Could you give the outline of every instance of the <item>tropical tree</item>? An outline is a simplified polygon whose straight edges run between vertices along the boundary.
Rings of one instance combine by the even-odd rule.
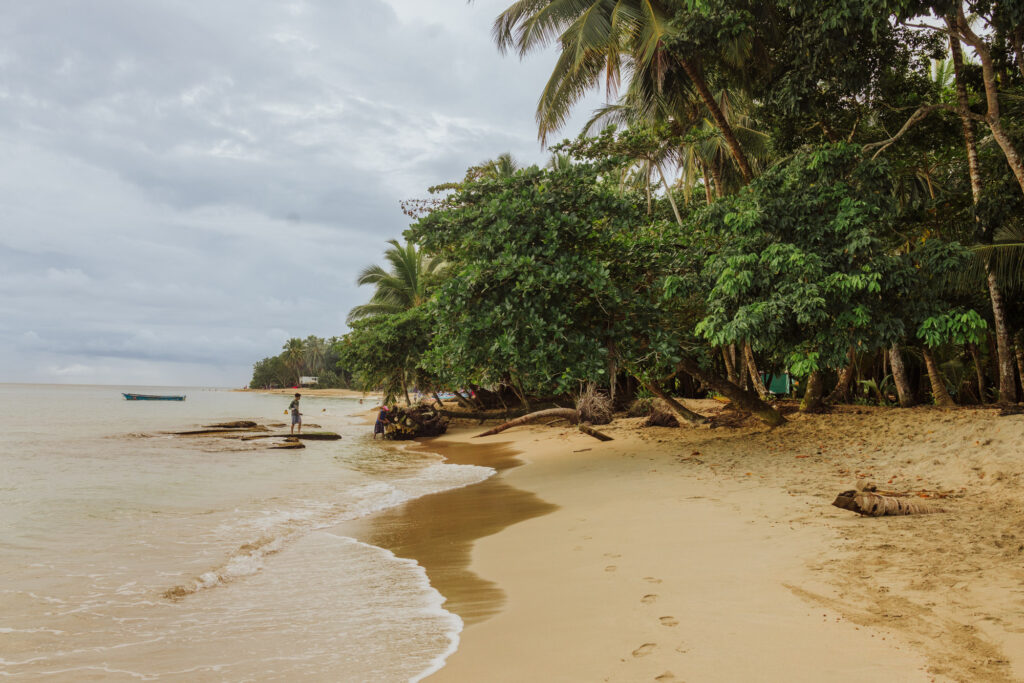
[[[305,365],[305,342],[300,338],[292,338],[287,341],[283,347],[284,355],[283,360],[285,364],[289,369],[296,385],[300,384],[300,379],[303,373]]]
[[[408,242],[403,246],[396,240],[388,240],[389,247],[385,252],[385,258],[391,267],[387,270],[378,265],[369,266],[361,272],[357,280],[358,285],[372,285],[375,289],[369,303],[354,307],[348,314],[349,323],[363,318],[404,312],[421,305],[427,301],[431,289],[445,269],[443,261],[429,256],[418,249],[414,243]]]
[[[572,108],[586,92],[603,84],[610,92],[616,89],[624,73],[631,75],[627,89],[636,100],[651,106],[667,93],[671,95],[691,88],[704,104],[716,126],[720,129],[745,181],[753,180],[753,172],[730,124],[709,87],[699,55],[688,49],[667,49],[673,32],[687,22],[677,15],[697,10],[661,0],[517,0],[497,17],[492,31],[499,48],[504,52],[515,50],[520,57],[556,42],[560,48],[559,58],[541,95],[537,111],[540,139],[544,141],[564,124]],[[728,49],[736,47],[730,36],[722,36],[721,43]]]

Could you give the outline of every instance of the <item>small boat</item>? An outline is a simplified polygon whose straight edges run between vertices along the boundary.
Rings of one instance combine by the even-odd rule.
[[[125,399],[130,401],[141,400],[181,401],[185,401],[186,395],[153,395],[129,393],[124,393],[122,392]]]

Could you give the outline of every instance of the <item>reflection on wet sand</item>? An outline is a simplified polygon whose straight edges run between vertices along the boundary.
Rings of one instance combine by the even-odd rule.
[[[528,492],[508,486],[499,475],[474,485],[430,495],[410,501],[400,506],[346,525],[343,532],[367,543],[389,549],[398,556],[415,560],[424,567],[433,586],[447,598],[445,608],[459,615],[467,625],[481,621],[496,613],[505,601],[504,593],[496,584],[468,570],[473,541],[493,534],[513,524],[554,511],[557,507]],[[430,440],[416,446],[417,450],[442,454],[450,463],[488,466],[500,471],[522,464],[514,457],[515,451],[503,444],[472,445]]]

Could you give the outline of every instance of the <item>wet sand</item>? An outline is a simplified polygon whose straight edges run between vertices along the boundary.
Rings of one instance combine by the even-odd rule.
[[[530,492],[518,489],[506,483],[501,473],[523,464],[511,447],[501,443],[480,444],[456,443],[439,438],[412,445],[412,449],[444,456],[451,463],[487,466],[498,470],[498,474],[478,484],[426,496],[366,518],[347,523],[340,532],[367,543],[390,550],[400,557],[414,559],[425,568],[432,584],[446,599],[445,608],[459,615],[466,625],[476,623],[498,612],[505,603],[506,595],[496,583],[478,575],[469,569],[471,553],[474,542],[519,522],[551,512],[558,508]]]

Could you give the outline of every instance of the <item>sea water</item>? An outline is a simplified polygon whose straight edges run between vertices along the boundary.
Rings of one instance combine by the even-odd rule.
[[[461,625],[416,563],[336,533],[333,526],[424,495],[481,481],[494,472],[488,468],[447,464],[439,458],[373,442],[363,416],[369,407],[354,399],[302,398],[304,421],[341,433],[341,442],[309,442],[303,450],[270,450],[265,442],[166,435],[225,420],[251,419],[264,424],[284,422],[289,397],[218,390],[0,384],[0,665],[0,677],[15,680],[232,680],[415,681],[438,669],[456,646]],[[122,391],[188,395],[184,403],[124,401]]]

